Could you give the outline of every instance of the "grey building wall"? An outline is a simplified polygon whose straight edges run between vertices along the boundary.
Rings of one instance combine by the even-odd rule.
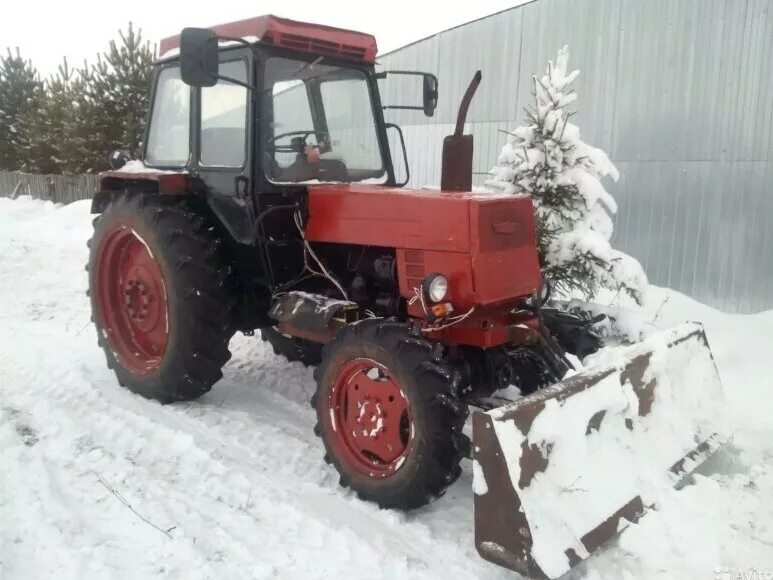
[[[620,170],[621,181],[606,184],[619,203],[614,245],[640,259],[652,283],[671,287],[725,311],[747,313],[773,308],[773,234],[769,233],[773,208],[773,59],[773,0],[537,0],[441,33],[378,58],[383,68],[434,71],[440,82],[439,105],[434,119],[412,111],[386,111],[388,121],[399,123],[405,132],[413,185],[439,184],[441,139],[452,131],[460,98],[476,69],[483,71],[483,81],[470,110],[466,131],[474,134],[476,183],[483,182],[507,136],[501,132],[523,122],[522,109],[531,103],[532,74],[541,74],[563,44],[570,45],[570,68],[582,71],[577,83],[576,121],[586,142],[605,149]],[[403,104],[417,99],[415,90],[386,78],[381,84],[383,104]]]

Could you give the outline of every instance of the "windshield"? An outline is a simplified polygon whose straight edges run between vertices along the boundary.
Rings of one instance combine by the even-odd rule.
[[[266,94],[263,129],[264,151],[263,168],[269,180],[276,183],[369,181],[381,184],[387,179],[379,145],[369,86],[365,74],[360,70],[324,64],[321,58],[311,62],[281,57],[270,57],[266,62],[264,86]]]

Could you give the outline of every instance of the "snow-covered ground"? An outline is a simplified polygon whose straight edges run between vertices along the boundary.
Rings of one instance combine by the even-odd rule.
[[[1,579],[206,578],[511,578],[515,575],[480,560],[474,550],[470,464],[459,482],[432,505],[407,515],[379,509],[338,488],[336,474],[321,460],[322,448],[312,431],[313,419],[308,403],[313,387],[310,370],[278,360],[256,337],[235,336],[225,378],[200,401],[164,406],[144,400],[117,386],[97,345],[85,291],[86,242],[91,230],[88,201],[63,207],[27,198],[0,200],[0,575]],[[725,315],[671,291],[652,287],[646,308],[658,327],[684,320],[703,320],[727,393],[727,419],[734,433],[731,446],[717,456],[692,485],[661,498],[660,506],[569,576],[580,578],[772,578],[773,570],[773,311],[752,316]]]

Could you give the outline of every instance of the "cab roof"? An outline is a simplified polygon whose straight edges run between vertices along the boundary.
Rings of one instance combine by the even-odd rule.
[[[265,15],[210,27],[217,35],[241,38],[249,42],[259,42],[281,47],[302,51],[310,54],[331,56],[374,64],[377,51],[376,39],[373,35],[327,26],[301,22],[269,15]],[[178,51],[180,46],[180,34],[160,40],[160,57],[164,58],[172,55]]]

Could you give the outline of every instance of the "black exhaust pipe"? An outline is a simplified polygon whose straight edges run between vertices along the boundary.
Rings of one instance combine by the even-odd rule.
[[[441,177],[441,191],[472,191],[473,135],[463,135],[464,126],[468,110],[472,99],[482,78],[481,71],[477,71],[474,76],[463,97],[460,105],[454,134],[446,137],[443,143]]]

